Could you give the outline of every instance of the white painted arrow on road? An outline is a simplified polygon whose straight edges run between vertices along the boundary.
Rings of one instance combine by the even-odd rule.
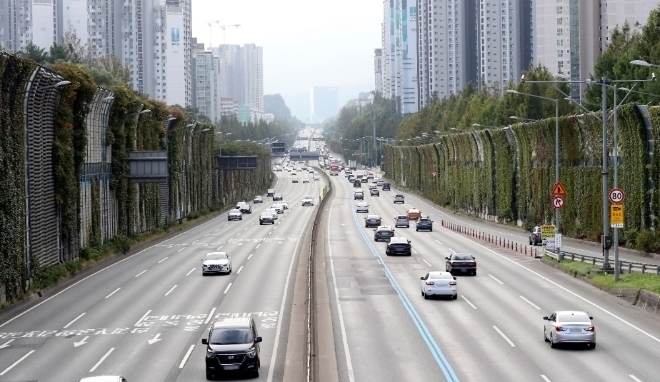
[[[15,340],[13,339],[10,340],[5,343],[1,345],[0,344],[0,349],[6,348],[10,346],[9,344]]]
[[[90,337],[88,336],[87,336],[82,339],[82,340],[78,342],[74,342],[74,347],[77,347],[85,344],[88,342],[84,342]]]
[[[160,333],[156,334],[153,339],[148,340],[149,345],[150,345],[157,342],[161,340],[160,338],[159,340]]]

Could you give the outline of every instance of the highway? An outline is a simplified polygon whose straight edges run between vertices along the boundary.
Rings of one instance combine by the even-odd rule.
[[[323,188],[324,180],[302,183],[292,184],[289,174],[277,171],[276,191],[282,193],[290,208],[272,225],[258,225],[259,213],[272,205],[271,198],[264,197],[265,204],[252,204],[253,214],[243,214],[243,221],[228,221],[226,213],[190,230],[163,241],[79,281],[22,313],[0,321],[0,381],[30,381],[69,382],[96,375],[122,375],[129,381],[205,381],[205,347],[200,341],[207,336],[210,322],[218,318],[252,316],[262,337],[260,381],[282,380],[287,342],[288,322],[295,270],[302,237],[313,220],[315,207],[302,207],[300,201],[303,196],[311,195],[317,198]],[[233,271],[230,275],[201,276],[201,259],[206,252],[226,251],[232,259]]]
[[[409,257],[385,256],[385,242],[373,242],[373,228],[365,229],[363,219],[367,214],[355,213],[354,189],[342,174],[331,179],[335,191],[324,219],[327,235],[325,253],[327,285],[331,299],[334,338],[341,381],[442,381],[660,381],[657,362],[660,357],[660,326],[657,317],[541,263],[537,259],[497,247],[441,227],[439,223],[445,214],[419,198],[406,194],[406,204],[393,205],[393,196],[399,190],[381,191],[379,198],[364,194],[371,212],[381,216],[384,224],[394,226],[394,217],[413,206],[432,216],[435,221],[433,232],[416,232],[412,221],[409,229],[397,227],[395,234],[412,240],[413,255]],[[543,339],[543,318],[554,310],[585,310],[594,316],[598,345],[594,350],[574,346],[552,349]],[[478,265],[478,276],[457,276],[458,299],[425,299],[421,296],[420,277],[433,270],[445,270],[445,257],[454,252],[467,252],[475,255]],[[499,229],[483,223],[483,231],[491,234]]]

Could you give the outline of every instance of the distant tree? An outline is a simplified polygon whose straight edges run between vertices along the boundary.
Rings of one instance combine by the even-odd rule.
[[[18,54],[23,57],[28,58],[33,60],[39,64],[45,64],[48,60],[48,53],[45,49],[38,46],[31,41],[26,45],[26,47]]]
[[[70,50],[61,45],[54,43],[50,48],[48,58],[48,62],[51,64],[55,63],[59,61],[70,61]]]

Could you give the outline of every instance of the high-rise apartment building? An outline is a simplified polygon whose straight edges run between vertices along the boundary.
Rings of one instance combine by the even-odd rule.
[[[219,58],[211,51],[206,51],[203,44],[196,44],[196,52],[193,57],[194,77],[195,89],[193,105],[197,108],[199,113],[207,117],[214,122],[220,121],[221,113],[221,97],[219,96],[218,89],[219,82],[218,78],[219,74]]]
[[[383,84],[382,79],[383,81],[382,64],[382,49],[375,49],[374,58],[374,62],[375,84],[375,90],[379,93],[383,94]]]
[[[218,54],[219,60],[219,95],[222,97],[227,97],[235,99],[240,107],[246,106],[249,110],[255,109],[263,112],[264,108],[263,99],[263,48],[252,44],[247,44],[242,47],[237,45],[222,45],[212,50]]]
[[[311,88],[310,96],[311,116],[311,120],[318,123],[322,122],[326,119],[336,115],[339,109],[338,92],[338,87],[324,87],[316,86]]]
[[[171,104],[189,105],[192,101],[191,74],[191,0],[2,0],[0,4],[0,44],[10,51],[22,50],[31,42],[46,50],[54,43],[61,43],[66,31],[74,31],[82,44],[88,47],[92,58],[110,54],[117,55],[131,71],[132,82],[135,90]]]

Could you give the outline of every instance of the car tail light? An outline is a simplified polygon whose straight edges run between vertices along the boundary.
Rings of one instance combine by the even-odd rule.
[[[449,284],[450,285],[454,286],[457,285],[456,281],[450,281]]]
[[[594,332],[595,332],[595,328],[594,326],[590,326],[586,328],[584,328],[585,331]]]
[[[556,326],[555,329],[557,332],[566,331],[567,329],[560,326]]]
[[[426,285],[434,285],[434,281],[426,281]]]

